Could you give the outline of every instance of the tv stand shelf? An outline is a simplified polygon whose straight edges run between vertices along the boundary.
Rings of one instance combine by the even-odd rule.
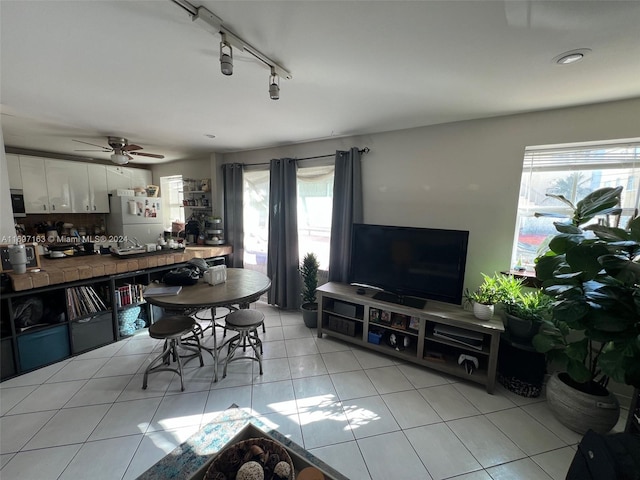
[[[377,291],[366,289],[364,294],[357,294],[358,287],[334,282],[330,282],[317,288],[318,306],[318,338],[325,334],[366,348],[485,385],[487,392],[492,393],[495,385],[499,343],[504,327],[500,320],[481,321],[459,306],[429,300],[422,309],[375,299]],[[477,358],[478,366],[470,374],[458,361],[462,354]],[[388,339],[394,333],[396,337],[396,347],[390,346]],[[408,339],[408,345],[404,346],[404,338]]]

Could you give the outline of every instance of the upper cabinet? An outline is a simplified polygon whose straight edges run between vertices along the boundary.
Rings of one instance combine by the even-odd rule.
[[[130,181],[128,176],[124,168],[120,166],[110,166],[106,166],[107,186],[108,192],[112,193],[114,190],[121,189],[130,189]]]
[[[6,154],[6,158],[8,170],[9,189],[22,189],[23,187],[20,168],[20,162],[19,155],[13,154]]]
[[[45,159],[37,157],[25,156],[20,156],[20,168],[25,206],[25,211],[27,214],[44,213],[50,213],[49,199],[47,181],[47,177],[45,169]]]
[[[136,187],[145,187],[152,183],[152,174],[150,170],[119,166],[106,166],[107,176],[107,182],[108,192],[112,193],[114,190],[121,189],[132,189]]]
[[[87,164],[88,177],[89,183],[89,209],[90,213],[109,213],[109,204],[106,166],[97,164]]]
[[[125,167],[128,172],[130,178],[131,184],[130,188],[141,187],[145,188],[152,183],[152,172],[149,170],[137,168],[133,168]]]
[[[49,199],[50,213],[71,213],[86,212],[83,208],[88,202],[88,181],[86,168],[79,168],[76,162],[49,159],[45,159],[45,167],[47,178],[47,187]]]
[[[62,160],[50,159],[19,155],[19,163],[26,213],[109,213],[109,207],[107,183],[107,171],[104,165]]]

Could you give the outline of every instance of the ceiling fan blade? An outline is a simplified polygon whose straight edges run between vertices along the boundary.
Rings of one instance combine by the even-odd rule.
[[[154,154],[150,153],[136,152],[129,152],[131,155],[144,156],[161,159],[165,158],[164,157],[164,155]]]
[[[100,152],[107,153],[111,151],[112,150],[108,150],[104,149],[102,150],[88,149],[77,149],[73,151],[80,152]]]
[[[89,145],[96,147],[98,147],[102,149],[106,152],[108,152],[112,150],[112,149],[101,145],[97,145],[92,143],[72,139],[72,141]]]
[[[123,151],[125,151],[140,150],[144,148],[143,147],[133,144],[129,144],[122,148]]]

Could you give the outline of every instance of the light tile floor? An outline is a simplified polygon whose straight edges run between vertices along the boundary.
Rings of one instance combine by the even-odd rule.
[[[162,344],[143,331],[136,336],[0,383],[0,476],[3,480],[54,479],[130,480],[137,476],[233,403],[257,416],[353,480],[386,480],[394,478],[480,480],[493,479],[563,480],[581,436],[562,426],[550,413],[543,398],[531,399],[516,396],[499,385],[492,396],[479,386],[327,337],[318,340],[315,329],[305,328],[300,315],[258,303],[253,306],[265,312],[266,333],[260,333],[264,343],[264,375],[259,375],[257,363],[246,360],[230,363],[227,377],[213,383],[213,359],[205,353],[205,366],[200,368],[192,361],[185,368],[185,391],[181,393],[177,376],[169,371],[150,375],[148,390],[142,390],[142,373]],[[625,421],[622,417],[616,429],[621,432]],[[210,335],[205,344],[213,345]]]

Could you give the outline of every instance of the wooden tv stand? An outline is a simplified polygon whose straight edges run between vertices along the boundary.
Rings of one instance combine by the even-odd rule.
[[[323,333],[357,345],[462,378],[485,385],[488,393],[492,393],[495,385],[498,352],[500,335],[504,330],[503,322],[495,318],[490,321],[478,320],[469,312],[458,306],[429,300],[423,310],[373,299],[376,291],[365,289],[365,294],[356,294],[357,287],[339,283],[331,282],[317,288],[318,306],[318,337],[322,339]],[[458,361],[462,354],[475,357],[480,365],[470,373]],[[409,346],[405,348],[402,341],[397,348],[389,345],[389,337],[393,333],[402,340],[405,335],[409,340]],[[445,337],[452,332],[449,327],[454,327],[455,333],[461,334],[461,340],[453,340]]]

